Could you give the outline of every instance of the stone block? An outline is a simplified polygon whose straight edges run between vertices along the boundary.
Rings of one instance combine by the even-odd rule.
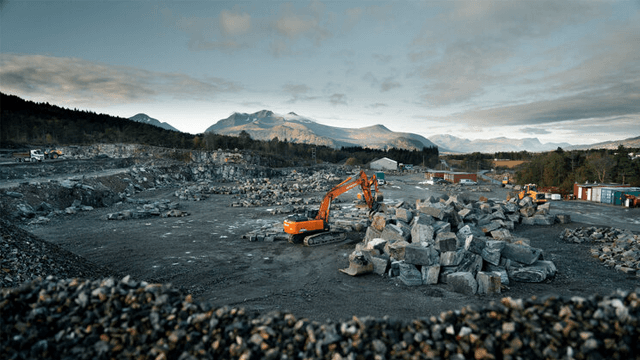
[[[499,211],[494,211],[491,215],[492,219],[495,219],[506,220],[506,217],[503,211],[501,210],[497,210]]]
[[[377,230],[370,226],[366,229],[365,236],[363,240],[366,243],[376,238],[381,238],[382,232]]]
[[[489,234],[493,231],[501,228],[502,226],[500,222],[493,220],[491,222],[485,225],[481,226],[481,230],[486,234],[488,235]]]
[[[477,254],[481,254],[483,249],[486,247],[486,241],[484,238],[471,235],[466,238],[464,248],[468,251]]]
[[[387,220],[385,215],[382,213],[375,213],[372,218],[371,227],[377,231],[382,232],[384,229],[386,225]]]
[[[537,212],[541,214],[548,214],[550,210],[551,203],[549,202],[545,202],[547,203],[539,204],[537,207]]]
[[[514,223],[520,223],[521,217],[522,216],[518,213],[514,213],[512,214],[508,214],[507,216],[508,220]]]
[[[498,269],[496,270],[490,271],[500,277],[501,284],[509,286],[509,276],[507,270],[503,269]]]
[[[534,215],[536,211],[534,207],[532,206],[525,206],[520,209],[520,214],[524,217],[530,217]]]
[[[397,219],[406,223],[410,223],[413,217],[413,213],[409,210],[401,207],[397,208],[396,209],[396,217]]]
[[[411,243],[416,244],[435,245],[434,236],[435,232],[434,228],[430,225],[425,225],[417,223],[414,223],[411,230]]]
[[[439,255],[437,251],[432,246],[426,247],[411,244],[413,245],[405,246],[404,257],[405,262],[410,264],[417,265],[427,266],[431,265],[438,264],[439,260]]]
[[[524,245],[509,243],[505,243],[505,247],[502,251],[502,256],[508,259],[521,263],[528,265],[531,265],[536,262],[539,258],[543,250]]]
[[[385,253],[397,260],[404,260],[405,254],[405,250],[406,246],[410,245],[408,242],[404,241],[397,241],[395,242],[387,242],[386,246],[385,247]]]
[[[423,225],[432,225],[435,221],[433,217],[425,214],[417,214],[416,216],[415,214],[411,223],[414,226],[418,224]]]
[[[445,232],[450,232],[451,230],[451,225],[449,222],[441,221],[437,221],[431,226],[433,226],[436,233],[437,234]]]
[[[429,285],[433,285],[438,283],[440,271],[441,268],[440,265],[434,265],[430,266],[423,266],[421,270],[422,276],[422,280],[423,284]]]
[[[380,275],[384,275],[388,270],[390,262],[389,258],[384,256],[374,256],[370,258],[373,265],[373,272]]]
[[[394,224],[388,223],[385,227],[380,236],[378,236],[388,241],[408,241],[410,237],[410,233],[405,231],[402,226]]]
[[[512,238],[512,236],[508,229],[499,229],[497,230],[491,231],[491,237],[497,240],[503,240]]]
[[[505,246],[505,242],[503,241],[491,240],[486,241],[486,246],[482,250],[480,256],[486,261],[491,264],[496,265],[500,265],[501,253]]]
[[[525,197],[519,201],[518,200],[518,205],[522,208],[524,207],[533,206],[533,199],[529,196],[527,196]]]
[[[456,272],[447,275],[447,282],[455,292],[456,292],[468,295],[475,295],[477,292],[478,286],[477,282],[472,274],[468,272]]]
[[[444,210],[440,208],[438,208],[431,206],[423,206],[417,209],[420,213],[422,213],[431,216],[436,219],[441,220],[444,218],[445,214]]]
[[[539,215],[534,215],[533,218],[536,226],[537,225],[547,225],[545,226],[553,225],[555,222],[555,216],[553,215],[543,215],[537,214]]]
[[[541,282],[547,279],[552,277],[556,275],[557,270],[554,263],[550,261],[537,261],[531,265],[517,268],[513,269],[509,274],[510,278],[515,281],[522,282],[530,282],[528,283],[537,282]]]
[[[464,220],[472,211],[472,210],[468,208],[461,209],[463,210],[458,211],[458,215]]]
[[[561,224],[566,224],[571,223],[571,218],[569,214],[557,214],[556,217],[556,222],[557,222]]]
[[[405,263],[400,263],[399,266],[400,273],[399,276],[400,280],[407,286],[413,286],[422,285],[422,276],[421,271],[418,270],[414,265]]]
[[[506,202],[503,206],[504,212],[508,214],[513,213],[517,213],[519,209],[517,205],[515,203],[511,202]]]
[[[479,271],[476,276],[477,288],[477,294],[496,294],[501,292],[501,277],[493,272],[485,272]]]
[[[381,238],[376,238],[364,243],[366,244],[365,249],[372,250],[374,249],[379,251],[379,253],[384,253],[385,246],[387,242],[387,241]],[[356,244],[356,250],[357,248],[357,244]]]
[[[465,250],[461,250],[462,258],[460,263],[457,267],[457,272],[468,272],[475,276],[479,270],[480,272],[483,264],[483,260],[481,256],[477,254],[474,254]]]
[[[463,257],[463,253],[460,251],[445,251],[447,252],[442,252],[440,255],[440,265],[445,266],[456,266],[460,265],[461,262]]]
[[[457,238],[455,234],[450,232],[439,233],[436,237],[435,248],[441,252],[450,251],[455,251],[457,248]]]

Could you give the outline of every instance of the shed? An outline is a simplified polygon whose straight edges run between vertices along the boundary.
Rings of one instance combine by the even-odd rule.
[[[370,169],[377,170],[397,170],[398,165],[397,161],[384,157],[382,158],[373,160],[369,164]]]
[[[459,183],[461,179],[469,179],[473,181],[477,182],[477,175],[476,173],[456,172],[451,172],[444,174],[444,179],[452,183]]]
[[[605,201],[605,193],[602,188],[613,188],[628,187],[631,185],[619,184],[607,184],[589,183],[581,184],[575,183],[574,185],[573,194],[576,199],[591,201],[594,201],[610,203],[611,202]],[[594,189],[598,189],[597,191]]]
[[[425,174],[425,178],[427,179],[431,179],[435,177],[444,179],[445,178],[445,174],[450,173],[450,171],[442,170],[437,170],[429,169]]]

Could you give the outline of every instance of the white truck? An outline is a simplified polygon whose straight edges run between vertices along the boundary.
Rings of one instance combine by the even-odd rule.
[[[39,149],[35,149],[24,152],[16,152],[12,154],[14,159],[18,162],[41,162],[43,161],[45,156],[43,152]]]

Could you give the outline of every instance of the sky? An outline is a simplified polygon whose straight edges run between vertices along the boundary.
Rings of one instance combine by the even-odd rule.
[[[281,114],[292,112],[326,125],[351,129],[380,124],[394,131],[415,133],[427,137],[441,133],[469,139],[537,137],[541,142],[588,144],[640,136],[640,0],[618,1],[304,1],[145,1],[82,0],[68,1],[0,0],[0,91],[29,100],[124,117],[144,113],[187,133],[198,133],[235,112],[252,113],[265,109]]]

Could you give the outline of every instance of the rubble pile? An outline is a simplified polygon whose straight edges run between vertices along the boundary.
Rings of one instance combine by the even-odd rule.
[[[508,285],[510,280],[522,282],[541,282],[554,277],[556,270],[554,263],[544,259],[543,249],[531,247],[529,239],[514,237],[510,231],[519,223],[525,224],[550,225],[556,223],[556,216],[549,214],[549,203],[538,206],[528,197],[521,200],[513,199],[508,201],[496,202],[483,198],[478,201],[470,201],[464,196],[443,196],[438,199],[432,198],[417,201],[415,207],[401,202],[393,207],[383,206],[380,212],[373,215],[371,224],[367,229],[363,242],[358,244],[351,258],[357,258],[360,265],[363,257],[373,264],[371,272],[398,278],[407,286],[446,283],[451,285],[455,291],[467,294],[500,293],[502,285]],[[364,272],[346,269],[342,271],[352,275]],[[560,216],[560,221],[567,221],[568,217]]]
[[[384,359],[431,358],[469,359],[524,358],[628,359],[640,356],[638,317],[640,313],[640,292],[618,292],[606,297],[601,296],[564,298],[552,297],[517,300],[506,298],[477,310],[469,307],[428,318],[400,321],[386,318],[354,317],[349,321],[321,323],[297,318],[291,313],[277,312],[256,316],[241,309],[228,307],[214,308],[206,303],[197,303],[170,286],[136,281],[127,276],[118,281],[112,278],[93,281],[50,277],[32,282],[17,288],[3,289],[0,301],[0,333],[12,335],[0,337],[0,346],[7,358],[65,358],[88,359],[127,358],[186,359],[352,359],[361,358]]]
[[[183,200],[193,200],[197,201],[205,199],[211,194],[233,195],[237,200],[230,205],[236,207],[251,207],[296,205],[320,203],[321,197],[303,199],[301,195],[316,192],[324,193],[331,189],[335,184],[341,181],[344,174],[339,168],[332,171],[322,169],[311,174],[294,171],[281,174],[275,177],[259,177],[236,179],[236,185],[217,185],[210,181],[204,181],[181,188],[175,192],[175,196]]]
[[[597,246],[590,250],[592,256],[601,260],[605,266],[632,275],[640,276],[640,235],[634,235],[631,231],[612,228],[583,227],[572,230],[566,229],[560,235],[561,240],[573,243],[592,243]]]
[[[63,249],[56,245],[42,240],[8,222],[0,217],[0,288],[16,287],[40,277],[46,277],[50,275],[61,277],[80,277],[94,279],[117,275],[113,271],[97,266],[83,258]],[[5,314],[4,310],[0,310],[0,314]],[[5,320],[0,319],[0,323]]]
[[[179,209],[180,204],[166,199],[151,202],[150,200],[140,199],[126,198],[127,203],[132,203],[140,205],[134,209],[130,209],[108,214],[106,215],[107,220],[121,220],[140,219],[159,216],[160,217],[178,217],[189,216],[188,212]]]

